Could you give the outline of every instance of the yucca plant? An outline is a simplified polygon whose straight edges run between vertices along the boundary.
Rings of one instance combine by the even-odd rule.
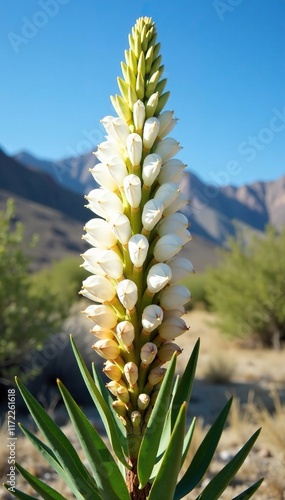
[[[107,133],[106,140],[99,145],[96,155],[100,162],[90,171],[99,186],[87,195],[88,207],[96,216],[86,223],[84,239],[92,245],[83,255],[83,265],[91,274],[83,283],[82,294],[93,302],[83,311],[94,323],[91,332],[97,339],[92,348],[105,359],[104,372],[110,381],[105,386],[95,368],[90,375],[72,339],[72,346],[83,378],[104,424],[109,442],[108,446],[89,421],[62,383],[58,380],[58,386],[88,463],[83,463],[71,443],[19,380],[18,387],[45,441],[40,440],[21,424],[21,429],[70,489],[70,498],[85,499],[121,499],[178,500],[188,494],[200,483],[210,464],[222,433],[232,402],[227,403],[208,432],[183,476],[178,478],[190,445],[195,425],[194,418],[186,430],[187,410],[195,374],[199,347],[197,342],[181,378],[175,375],[176,359],[182,349],[173,341],[182,334],[188,334],[188,328],[183,318],[184,306],[190,299],[190,291],[178,282],[193,270],[191,262],[178,255],[185,243],[191,240],[186,217],[178,211],[188,202],[178,187],[186,165],[174,157],[180,149],[179,143],[168,135],[176,123],[173,111],[162,111],[170,94],[164,90],[166,84],[155,25],[150,17],[138,19],[129,38],[130,47],[122,64],[123,78],[117,78],[121,94],[110,98],[118,117],[107,116],[102,121]],[[218,500],[246,458],[258,435],[258,430],[230,462],[210,481],[198,498],[202,500]],[[17,464],[18,470],[41,498],[61,500],[63,496]],[[235,498],[240,500],[250,498],[261,484],[261,479]],[[14,496],[23,499],[36,498],[15,489]]]

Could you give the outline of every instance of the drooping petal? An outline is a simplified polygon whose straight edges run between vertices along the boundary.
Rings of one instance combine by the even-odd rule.
[[[157,223],[161,218],[164,210],[164,207],[160,201],[156,199],[150,199],[144,206],[142,216],[142,223],[145,230],[150,231],[152,230]]]
[[[96,324],[102,327],[110,329],[114,328],[117,324],[117,316],[114,310],[106,305],[98,305],[92,304],[87,307],[83,312],[87,317],[92,319]]]
[[[165,162],[174,156],[178,151],[182,149],[179,144],[175,139],[169,137],[164,139],[163,139],[158,142],[154,152],[159,155],[161,156],[163,164]]]
[[[83,235],[83,239],[92,245],[101,248],[111,248],[115,246],[117,242],[117,238],[108,223],[104,220],[96,218],[97,219],[92,219],[87,222],[84,228],[86,232],[86,235]]]
[[[129,321],[125,320],[120,322],[119,322],[116,328],[116,333],[118,337],[119,340],[127,347],[131,346],[134,340],[135,336],[135,332],[133,324]]]
[[[117,290],[117,295],[122,305],[128,310],[132,310],[135,306],[137,302],[138,296],[138,291],[137,286],[132,280],[126,279],[118,283]]]
[[[160,297],[160,304],[163,309],[174,309],[177,307],[183,306],[185,304],[190,300],[191,296],[190,292],[188,288],[182,285],[177,285],[173,284],[168,287],[164,290],[162,290]]]
[[[157,347],[155,344],[151,342],[146,342],[141,349],[140,354],[141,361],[146,365],[150,365],[154,359],[157,353]]]
[[[153,183],[159,174],[161,167],[162,163],[161,158],[159,155],[155,154],[151,154],[146,156],[143,163],[142,172],[142,176],[144,185],[150,187]]]
[[[147,278],[147,282],[148,290],[152,293],[157,293],[164,288],[171,279],[172,275],[171,269],[168,265],[163,263],[159,263],[151,267],[148,273]]]
[[[179,336],[186,332],[189,328],[188,328],[186,323],[185,322],[182,318],[175,317],[171,317],[165,320],[164,320],[162,324],[160,325],[158,329],[160,337],[165,340],[169,340],[174,339]]]
[[[85,197],[90,203],[86,206],[89,208],[97,215],[107,220],[115,213],[123,213],[124,209],[123,204],[119,197],[115,193],[108,191],[104,189],[94,189]]]
[[[102,303],[106,301],[112,301],[116,294],[116,290],[110,281],[106,278],[102,276],[96,276],[90,276],[82,282],[83,288],[82,292],[86,290],[92,296],[92,300],[97,302]]]
[[[167,182],[180,183],[183,177],[183,173],[186,166],[181,160],[176,159],[173,159],[169,160],[163,164],[159,174],[158,179],[159,184],[163,184]]]
[[[180,235],[189,225],[189,223],[187,218],[184,214],[180,213],[173,213],[167,217],[163,218],[159,224],[157,228],[157,231],[160,237],[171,233]]]
[[[132,234],[130,222],[128,218],[125,214],[118,213],[113,215],[112,215],[109,221],[110,227],[111,227],[114,234],[119,241],[124,245],[128,242]]]
[[[118,345],[114,340],[110,339],[105,339],[103,340],[98,340],[92,347],[100,356],[107,360],[111,360],[115,359],[119,356],[120,352],[120,349]]]
[[[144,263],[147,256],[149,245],[147,238],[143,235],[139,234],[136,234],[130,238],[129,243],[128,241],[128,246],[130,258],[133,264],[137,267],[141,267]]]
[[[163,319],[163,311],[161,307],[155,304],[151,304],[144,309],[142,315],[142,325],[145,331],[150,333],[151,332],[161,324]]]
[[[177,184],[173,183],[165,183],[160,186],[157,190],[155,194],[154,199],[155,199],[159,200],[163,205],[165,210],[176,198],[177,198],[180,192],[180,189],[179,189]]]
[[[178,235],[174,234],[169,234],[161,237],[157,242],[154,248],[153,255],[157,262],[164,262],[170,259],[176,255],[182,248],[182,240]]]
[[[110,278],[117,279],[121,278],[123,274],[123,263],[118,255],[114,251],[110,250],[106,250],[95,248],[91,248],[86,251],[82,256],[85,261],[83,267],[89,271],[95,274],[99,274],[103,276],[109,276]]]
[[[194,272],[193,266],[190,260],[187,259],[182,257],[175,257],[168,261],[169,268],[170,266],[172,273],[171,283],[174,283],[181,280],[187,276],[189,274]]]

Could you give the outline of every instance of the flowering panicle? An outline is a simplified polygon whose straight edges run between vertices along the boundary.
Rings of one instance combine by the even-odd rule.
[[[163,76],[164,68],[159,54],[160,44],[156,42],[156,30],[151,18],[144,17],[138,20],[129,37],[130,47],[125,53],[125,61],[121,65],[123,78],[118,78],[120,93],[110,98],[118,116],[106,116],[102,121],[106,134],[106,140],[99,145],[96,154],[100,163],[90,170],[95,180],[100,187],[92,190],[86,197],[88,203],[87,207],[99,217],[91,219],[85,226],[86,233],[83,237],[92,247],[83,254],[83,267],[92,274],[83,282],[82,295],[99,304],[88,306],[84,312],[95,324],[91,331],[97,339],[93,346],[94,350],[106,360],[103,371],[110,380],[106,385],[114,396],[113,407],[129,432],[136,434],[142,433],[149,417],[155,396],[165,374],[165,368],[161,366],[172,358],[172,354],[181,354],[181,349],[173,340],[189,330],[182,317],[185,311],[183,306],[191,299],[189,290],[177,282],[194,270],[189,260],[178,256],[185,243],[191,239],[187,218],[178,212],[188,201],[180,191],[179,184],[184,174],[185,166],[182,161],[174,158],[181,148],[175,139],[168,136],[177,122],[173,111],[163,110],[170,93],[164,90],[167,81]]]

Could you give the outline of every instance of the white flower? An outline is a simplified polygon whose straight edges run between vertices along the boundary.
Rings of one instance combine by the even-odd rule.
[[[187,326],[185,322],[182,318],[175,317],[171,317],[165,320],[164,320],[162,324],[160,325],[158,329],[160,337],[165,340],[170,340],[175,338],[181,335],[186,332],[189,328]]]
[[[182,248],[182,240],[178,235],[174,234],[169,234],[161,237],[157,242],[154,248],[153,255],[157,262],[164,262],[170,259],[176,255]]]
[[[180,213],[173,213],[167,217],[162,219],[157,228],[157,231],[160,237],[171,233],[180,235],[180,233],[183,233],[188,226],[189,225],[187,217],[184,214]]]
[[[134,386],[136,383],[138,379],[138,369],[137,365],[133,362],[129,362],[124,365],[124,374],[128,383],[132,386]]]
[[[183,232],[179,233],[180,238],[181,237],[183,244],[183,246],[187,243],[193,239],[193,237],[190,232],[186,228]]]
[[[114,159],[105,164],[103,164],[109,172],[111,176],[117,185],[117,189],[123,185],[123,181],[126,176],[128,175],[128,171],[124,162],[118,159],[114,158]]]
[[[115,142],[120,141],[123,146],[125,145],[127,136],[129,135],[129,128],[125,121],[121,118],[117,117],[107,116],[101,120],[101,122],[109,135],[110,135]]]
[[[142,176],[144,184],[145,185],[150,187],[153,183],[157,177],[160,171],[162,163],[161,158],[159,155],[155,154],[149,154],[144,160],[142,170]]]
[[[94,218],[87,222],[84,228],[86,232],[86,235],[83,235],[83,239],[85,240],[93,246],[100,248],[104,248],[106,249],[111,248],[115,246],[117,242],[117,237],[112,231],[109,225],[105,220]]]
[[[122,202],[118,196],[114,193],[103,189],[94,189],[85,197],[90,203],[86,206],[92,210],[95,214],[108,220],[113,214],[118,213],[124,213],[124,208]]]
[[[92,273],[111,277],[109,278],[117,279],[121,278],[123,274],[123,264],[120,258],[114,251],[110,250],[106,250],[95,248],[91,248],[86,251],[82,256],[85,261],[82,266],[87,270]]]
[[[174,283],[184,278],[189,274],[194,272],[193,266],[190,260],[187,259],[182,257],[174,257],[174,258],[168,261],[168,264],[171,269],[172,273],[171,283]]]
[[[142,130],[145,119],[145,107],[142,101],[140,100],[139,100],[134,104],[133,109],[133,119],[136,130]]]
[[[143,144],[146,149],[151,149],[158,135],[159,131],[160,123],[158,119],[154,117],[151,117],[146,120],[144,125],[143,134]]]
[[[146,365],[150,365],[154,359],[157,353],[157,347],[155,344],[151,342],[147,342],[142,346],[140,354],[141,361]]]
[[[171,130],[173,129],[177,122],[177,119],[174,118],[174,111],[163,111],[158,117],[160,124],[159,134],[159,138],[161,139],[170,133]]]
[[[122,377],[122,373],[119,367],[112,362],[111,360],[107,360],[105,363],[103,370],[103,371],[110,379],[118,382],[121,378]]]
[[[125,214],[118,213],[111,216],[111,217],[109,221],[110,227],[111,227],[115,237],[124,245],[127,243],[131,236],[131,227],[130,222],[128,218]]]
[[[98,305],[92,304],[87,307],[83,312],[87,317],[92,319],[95,323],[101,327],[105,328],[110,329],[114,328],[117,324],[117,315],[114,310],[106,305]]]
[[[137,267],[141,267],[144,263],[147,256],[149,245],[147,238],[143,235],[139,234],[136,234],[130,238],[129,243],[128,241],[128,246],[130,258],[133,264]]]
[[[99,145],[97,150],[95,153],[96,157],[98,158],[101,163],[108,163],[111,161],[117,160],[121,161],[124,160],[124,155],[122,150],[119,144],[111,142],[112,141],[104,141]]]
[[[90,276],[82,282],[83,288],[81,292],[84,296],[88,296],[88,298],[92,297],[91,300],[101,303],[111,301],[116,296],[116,291],[112,284],[106,277],[100,276],[94,275],[96,276]],[[87,291],[87,295],[83,292]]]
[[[176,285],[171,285],[161,292],[160,299],[160,304],[163,309],[174,309],[181,306],[185,304],[190,300],[191,296],[190,292],[186,286],[180,285]]]
[[[97,163],[90,171],[94,178],[97,183],[101,185],[104,189],[107,189],[111,191],[116,191],[118,188],[117,184],[110,173],[105,164],[99,163]]]
[[[162,184],[166,182],[170,182],[179,183],[182,179],[183,173],[186,166],[181,160],[176,159],[172,159],[165,162],[162,167],[159,174],[158,179],[159,184]]]
[[[164,217],[168,217],[171,214],[180,210],[186,206],[189,202],[189,201],[186,195],[183,194],[185,193],[180,192],[177,198],[166,208],[165,209],[163,213]]]
[[[158,384],[163,378],[165,374],[166,370],[166,369],[160,367],[156,367],[151,370],[148,377],[148,382],[153,386]]]
[[[176,198],[177,198],[180,192],[180,190],[177,185],[178,184],[172,183],[165,183],[160,186],[157,190],[155,194],[154,199],[158,199],[163,205],[165,210]]]
[[[145,410],[149,404],[150,400],[150,398],[148,394],[143,393],[138,396],[137,404],[139,409],[141,410]]]
[[[165,362],[170,361],[174,353],[181,354],[182,350],[178,345],[172,342],[167,341],[159,348],[158,353],[157,355],[159,360],[165,363]]]
[[[147,285],[150,292],[154,294],[158,292],[165,287],[167,283],[171,280],[172,274],[170,267],[166,264],[162,263],[158,263],[151,267],[148,273],[147,278]]]
[[[152,230],[157,223],[161,218],[164,210],[164,208],[162,204],[159,200],[155,199],[151,199],[146,203],[145,204],[143,208],[142,219],[142,223],[145,230],[150,231]]]
[[[114,340],[110,339],[103,339],[105,340],[100,340],[95,343],[92,347],[100,356],[107,360],[110,360],[115,359],[119,356],[120,352],[120,349],[118,345]]]
[[[126,198],[129,204],[132,208],[136,208],[139,206],[141,199],[141,183],[140,179],[137,175],[131,174],[126,177],[125,178],[123,182],[124,190]]]
[[[133,166],[137,166],[140,164],[142,155],[142,141],[141,137],[137,134],[133,133],[128,135],[126,142],[127,152],[132,165]]]
[[[128,279],[126,279],[118,283],[117,290],[117,295],[121,303],[127,310],[131,311],[135,306],[137,302],[138,296],[138,292],[137,285],[132,281]]]
[[[126,347],[130,347],[132,344],[134,340],[135,336],[135,332],[133,324],[129,321],[124,320],[118,323],[116,329],[116,333],[118,337],[118,338]]]
[[[155,153],[161,156],[162,160],[162,164],[174,156],[180,149],[182,149],[179,144],[175,139],[169,137],[169,138],[162,139],[162,140],[158,142],[156,147],[155,149]]]
[[[163,311],[161,307],[155,304],[151,304],[144,309],[142,315],[142,325],[145,331],[150,333],[151,332],[161,324],[163,319]]]
[[[114,332],[111,330],[107,328],[99,326],[97,323],[90,331],[90,332],[98,338],[102,340],[105,339],[114,339]]]

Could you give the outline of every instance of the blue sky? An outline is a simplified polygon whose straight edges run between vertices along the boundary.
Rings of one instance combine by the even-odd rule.
[[[39,157],[54,159],[85,153],[103,140],[104,133],[99,120],[112,112],[109,96],[117,92],[116,78],[121,74],[120,63],[128,46],[127,36],[138,17],[146,15],[152,17],[156,24],[168,83],[167,89],[172,93],[166,108],[174,109],[179,122],[171,135],[181,142],[183,149],[179,156],[191,170],[207,182],[238,185],[259,180],[274,180],[285,173],[285,0],[176,0],[172,2],[133,0],[14,0],[10,2],[0,0],[1,11],[0,26],[0,57],[2,73],[0,99],[1,118],[0,127],[0,145],[9,155],[24,149]]]

